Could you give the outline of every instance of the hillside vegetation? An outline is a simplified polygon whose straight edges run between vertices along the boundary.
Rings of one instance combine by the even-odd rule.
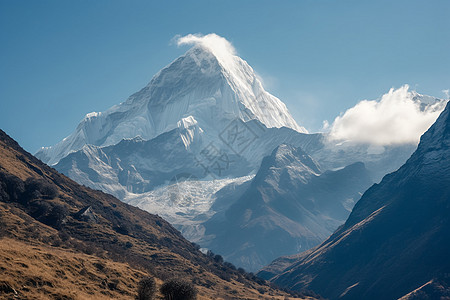
[[[0,281],[0,298],[43,299],[135,299],[138,282],[145,276],[156,277],[157,286],[167,279],[180,278],[192,282],[198,290],[200,299],[282,299],[294,296],[270,286],[264,281],[223,261],[219,255],[206,255],[201,253],[198,246],[185,240],[178,231],[160,217],[123,203],[110,195],[81,186],[43,163],[25,151],[0,129],[0,268],[2,275]]]

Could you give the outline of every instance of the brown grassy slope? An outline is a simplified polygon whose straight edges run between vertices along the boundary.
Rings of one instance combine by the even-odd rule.
[[[33,245],[5,237],[0,245],[0,270],[2,270],[2,277],[0,281],[0,286],[12,290],[7,297],[12,299],[16,295],[26,299],[46,299],[50,298],[71,299],[87,299],[91,298],[102,299],[114,298],[119,299],[129,299],[134,296],[136,283],[146,274],[132,268],[127,264],[119,263],[89,255],[42,245]],[[1,297],[8,294],[4,293]]]
[[[133,299],[137,283],[144,275],[152,275],[161,281],[169,278],[180,277],[193,282],[199,290],[199,299],[282,299],[288,294],[270,287],[264,282],[221,263],[199,252],[197,247],[183,238],[179,232],[161,218],[126,204],[107,194],[81,186],[43,163],[25,151],[0,129],[0,251],[1,263],[0,296],[17,294],[26,299],[35,297],[61,299],[99,299],[104,298]],[[92,210],[96,219],[84,219],[77,217],[77,212],[88,205]]]

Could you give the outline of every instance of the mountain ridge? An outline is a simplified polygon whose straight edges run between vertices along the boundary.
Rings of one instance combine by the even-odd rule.
[[[359,163],[348,166],[342,170],[322,172],[318,164],[299,147],[283,144],[274,149],[271,155],[264,157],[258,172],[238,198],[217,213],[204,223],[205,229],[204,238],[199,243],[215,251],[221,251],[226,259],[251,271],[258,270],[280,255],[292,254],[301,249],[308,249],[316,245],[327,237],[343,222],[350,212],[348,208],[353,206],[355,199],[372,183],[363,164]]]
[[[144,139],[148,140],[177,127],[177,122],[184,118],[191,117],[197,120],[201,128],[211,128],[218,132],[232,119],[239,118],[245,121],[256,119],[269,128],[274,127],[288,127],[300,132],[307,132],[305,128],[300,127],[292,117],[284,104],[277,98],[266,92],[253,70],[245,61],[236,56],[231,56],[233,71],[228,65],[225,69],[211,50],[198,45],[189,50],[155,75],[148,85],[129,97],[125,102],[114,106],[102,113],[90,113],[82,120],[73,133],[54,146],[41,148],[35,155],[45,162],[52,165],[56,163],[70,152],[79,150],[85,144],[91,144],[99,146],[106,146],[117,144],[121,139],[140,136]]]
[[[289,294],[269,287],[261,280],[200,252],[199,247],[184,239],[178,231],[160,217],[126,204],[110,195],[81,186],[45,164],[21,148],[16,142],[0,129],[0,258],[0,268],[4,271],[0,280],[0,297],[17,297],[46,299],[50,298],[69,299],[101,299],[108,298],[135,299],[137,284],[144,276],[156,277],[158,285],[170,278],[179,277],[192,282],[199,290],[199,299],[226,299],[230,298],[256,299],[262,296],[261,292],[280,298]]]
[[[450,210],[450,103],[446,107],[437,120],[422,137],[416,151],[400,169],[385,176],[381,182],[369,188],[355,206],[347,221],[323,243],[310,251],[300,254],[291,261],[284,265],[285,269],[271,279],[276,283],[296,289],[309,288],[331,299],[396,299],[409,294],[429,282],[438,282],[442,287],[442,295],[449,292],[450,288],[448,273],[450,266],[448,255],[450,251],[450,224],[448,217]],[[268,273],[278,269],[268,267]],[[426,289],[422,289],[420,293],[425,293]],[[431,292],[437,292],[432,287]]]

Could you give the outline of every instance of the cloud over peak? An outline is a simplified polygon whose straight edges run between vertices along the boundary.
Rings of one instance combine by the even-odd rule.
[[[176,36],[176,42],[178,46],[185,45],[201,45],[207,48],[212,52],[224,55],[236,55],[236,51],[232,44],[226,39],[214,33],[211,33],[206,35],[198,34],[189,34],[185,36]]]
[[[330,127],[330,139],[335,140],[345,140],[383,146],[395,144],[411,144],[418,143],[420,137],[435,121],[445,106],[446,101],[426,96],[422,96],[414,91],[410,91],[408,84],[397,89],[391,88],[389,92],[383,95],[380,100],[363,100],[334,120]]]
[[[226,39],[214,33],[211,33],[206,35],[198,34],[190,34],[183,36],[175,36],[174,39],[179,47],[185,45],[202,46],[212,52],[222,65],[230,68],[234,68],[234,63],[235,57],[237,53],[233,45]]]

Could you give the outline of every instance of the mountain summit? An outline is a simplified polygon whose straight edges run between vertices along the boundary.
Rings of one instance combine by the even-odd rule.
[[[199,127],[211,134],[219,132],[233,119],[239,118],[243,121],[257,120],[269,128],[287,127],[306,134],[306,129],[299,126],[290,114],[284,103],[277,98],[265,91],[255,72],[244,60],[233,54],[221,55],[204,45],[197,44],[180,57],[157,73],[146,87],[131,96],[124,102],[101,113],[94,112],[86,115],[73,133],[54,146],[41,148],[35,155],[48,164],[55,164],[71,152],[77,151],[87,144],[98,146],[115,145],[123,139],[140,137],[146,141],[178,127],[179,122],[196,121]]]

